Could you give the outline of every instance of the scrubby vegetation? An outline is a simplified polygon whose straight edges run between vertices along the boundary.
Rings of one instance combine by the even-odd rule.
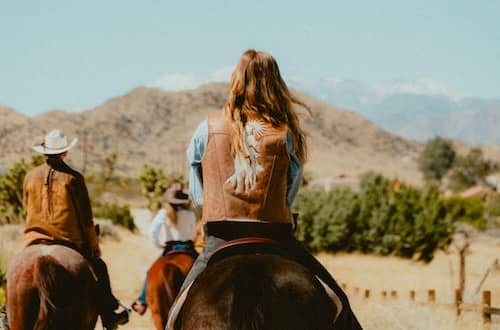
[[[143,197],[148,201],[147,207],[154,212],[161,207],[161,197],[169,185],[174,182],[178,182],[186,184],[186,179],[182,174],[173,172],[168,175],[165,175],[162,169],[153,167],[146,164],[143,168],[139,178],[141,184]]]
[[[132,231],[136,231],[136,227],[128,205],[121,206],[114,203],[107,203],[99,204],[95,203],[93,207],[94,211],[94,217],[107,219],[111,220],[113,224],[117,225],[122,226]]]
[[[357,251],[382,255],[394,255],[407,258],[415,258],[425,261],[431,261],[436,250],[446,247],[450,244],[456,221],[465,221],[481,229],[486,228],[485,203],[480,199],[451,198],[447,199],[442,198],[438,189],[432,186],[420,189],[372,173],[362,176],[359,191],[355,192],[347,188],[339,188],[329,191],[305,189],[299,194],[294,208],[299,214],[296,236],[313,251]]]
[[[23,181],[26,174],[30,169],[43,163],[43,157],[39,156],[34,156],[29,162],[22,159],[18,162],[14,164],[6,174],[0,175],[0,225],[3,224],[19,223],[23,221],[25,217],[25,211],[23,207],[23,194],[22,196]]]
[[[445,179],[447,187],[454,192],[458,192],[479,184],[489,186],[486,177],[499,169],[499,164],[485,158],[481,148],[473,148],[465,155],[457,155],[455,150],[451,141],[440,137],[436,137],[427,141],[417,160],[419,169],[425,181],[429,183],[435,182],[439,187],[443,179]]]
[[[428,181],[433,180],[440,182],[442,179],[453,165],[456,155],[453,145],[451,141],[440,137],[436,137],[427,141],[417,161],[418,162],[418,166],[423,175],[424,179]]]

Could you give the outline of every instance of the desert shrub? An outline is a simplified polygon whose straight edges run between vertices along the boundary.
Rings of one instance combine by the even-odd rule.
[[[498,168],[498,164],[484,158],[482,150],[479,148],[472,148],[466,156],[458,156],[448,176],[449,188],[454,191],[461,191],[478,184],[488,185],[485,178],[492,173]]]
[[[436,137],[427,141],[418,159],[418,166],[423,175],[424,179],[429,180],[435,180],[440,182],[441,180],[452,166],[455,159],[456,154],[451,141],[440,137]]]
[[[13,223],[19,223],[23,221],[25,217],[25,211],[23,207],[23,183],[26,173],[34,167],[43,163],[43,157],[36,155],[28,162],[22,159],[11,167],[8,172],[0,176],[0,224]]]
[[[112,221],[113,224],[117,225],[122,226],[132,231],[136,230],[135,222],[130,212],[130,209],[128,205],[120,206],[114,203],[103,203],[94,206],[94,216],[100,218],[108,219]]]
[[[485,204],[484,200],[480,197],[471,197],[467,198],[457,197],[452,197],[444,200],[445,206],[447,210],[447,215],[456,222],[465,222],[480,230],[484,230],[487,226],[487,222],[485,216]]]
[[[161,197],[167,186],[167,179],[165,175],[161,169],[155,168],[150,166],[146,164],[143,168],[141,173],[139,177],[141,184],[143,196],[147,199],[148,203],[147,207],[151,210],[155,211],[161,207]]]
[[[110,220],[100,220],[96,222],[99,226],[99,239],[110,239],[116,241],[120,241],[120,237],[119,233],[113,225],[112,221]]]
[[[296,235],[311,251],[358,251],[383,255],[392,254],[408,258],[416,257],[424,261],[431,261],[435,251],[446,246],[450,243],[453,230],[453,218],[447,217],[447,210],[436,188],[429,187],[422,190],[396,182],[375,174],[366,174],[361,180],[359,192],[353,192],[347,188],[335,189],[330,191],[308,190],[301,191],[293,208],[300,214]]]
[[[500,217],[500,194],[497,193],[490,196],[488,196],[485,202],[485,210],[486,216],[491,217]]]
[[[0,257],[0,307],[4,302],[4,298],[5,300],[4,294],[4,290],[6,283],[6,274],[5,272],[3,263],[1,259],[1,254]]]
[[[147,207],[154,212],[161,207],[161,198],[168,186],[175,182],[183,184],[185,186],[187,183],[187,179],[182,173],[172,172],[167,175],[165,175],[162,169],[153,167],[146,164],[143,168],[139,178],[141,184],[143,196],[145,197],[148,202]]]

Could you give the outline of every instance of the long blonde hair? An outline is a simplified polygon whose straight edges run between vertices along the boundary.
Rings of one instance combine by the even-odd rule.
[[[244,142],[245,134],[245,125],[248,119],[248,115],[252,113],[258,114],[262,119],[276,127],[284,124],[288,126],[292,137],[293,149],[303,165],[307,159],[306,135],[300,126],[297,114],[292,107],[293,103],[302,106],[310,112],[309,108],[302,102],[293,97],[290,93],[287,86],[281,76],[277,62],[270,54],[264,52],[252,50],[247,50],[241,57],[231,77],[229,98],[224,107],[224,114],[234,130],[234,136],[232,145],[233,153],[248,157],[248,151]]]

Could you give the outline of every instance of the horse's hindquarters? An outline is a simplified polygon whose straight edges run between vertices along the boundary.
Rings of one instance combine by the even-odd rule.
[[[215,329],[219,330],[258,329],[278,329],[297,330],[332,329],[337,308],[329,298],[321,285],[312,273],[301,265],[278,255],[257,254],[228,257],[214,264],[201,273],[191,287],[179,317],[180,329],[199,330],[206,330]]]
[[[74,250],[60,246],[30,246],[23,251],[12,261],[7,274],[7,311],[10,326],[12,330],[23,329],[93,329],[97,320],[97,312],[94,291],[95,283],[90,273],[86,260]]]

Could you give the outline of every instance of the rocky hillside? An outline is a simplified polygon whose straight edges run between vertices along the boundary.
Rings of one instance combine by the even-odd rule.
[[[184,151],[197,124],[211,112],[222,108],[227,95],[227,84],[209,84],[190,91],[170,92],[144,87],[137,88],[124,95],[110,100],[96,108],[76,113],[52,111],[33,117],[25,116],[5,107],[0,107],[0,150],[0,166],[8,166],[22,157],[29,157],[32,152],[30,147],[36,139],[41,139],[48,130],[58,127],[64,130],[69,137],[79,136],[79,145],[70,154],[70,162],[77,168],[99,171],[105,156],[115,152],[118,156],[118,171],[123,174],[136,175],[145,163],[162,167],[166,171],[187,171],[187,166]],[[341,110],[303,94],[295,94],[312,108],[312,115],[302,114],[303,126],[310,136],[309,142],[311,157],[306,170],[315,176],[335,176],[342,173],[355,174],[369,170],[379,171],[387,175],[400,177],[411,182],[417,182],[419,178],[414,159],[421,145],[388,133],[352,112]]]

